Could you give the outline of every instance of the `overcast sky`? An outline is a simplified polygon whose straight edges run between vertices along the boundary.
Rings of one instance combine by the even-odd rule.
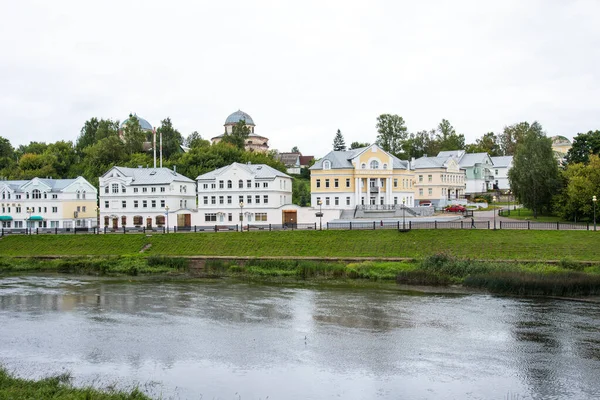
[[[376,140],[375,118],[384,112],[402,115],[410,132],[433,128],[445,117],[470,143],[487,131],[501,132],[503,126],[522,121],[540,121],[549,136],[559,134],[572,138],[576,133],[600,128],[600,0],[397,1],[310,0],[298,1],[126,1],[37,1],[5,1],[1,7],[0,44],[0,133],[16,146],[34,141],[76,140],[83,123],[91,117],[123,120],[133,111],[157,127],[167,115],[184,137],[196,129],[205,139],[222,133],[225,118],[238,108],[252,115],[257,133],[270,138],[271,147],[287,152],[296,144],[304,154],[320,157],[330,150],[336,129],[340,128],[347,142]]]

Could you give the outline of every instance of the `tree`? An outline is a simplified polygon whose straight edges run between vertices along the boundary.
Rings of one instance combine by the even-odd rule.
[[[91,183],[98,186],[98,178],[113,166],[123,163],[132,156],[130,154],[128,157],[125,143],[118,136],[110,136],[99,141],[95,144],[85,148],[82,164],[82,175]]]
[[[367,142],[361,143],[363,142],[354,141],[356,142],[352,142],[349,149],[351,150],[355,149],[362,148],[370,146],[370,143],[365,143]]]
[[[426,155],[431,156],[436,156],[440,150],[440,144],[436,138],[436,131],[432,130],[428,131],[424,130],[416,133],[411,133],[407,139],[402,143],[403,156],[409,159],[413,157],[417,159]]]
[[[542,133],[542,126],[537,122],[532,123],[531,125],[527,122],[523,122],[504,127],[503,133],[499,135],[499,139],[501,150],[503,155],[507,156],[515,154],[517,146],[521,143],[526,135],[530,132]]]
[[[291,150],[292,153],[300,153],[300,152],[297,146],[294,146]]]
[[[531,129],[521,138],[521,143],[517,146],[513,161],[513,165],[508,174],[510,186],[517,198],[524,206],[533,210],[534,218],[541,212],[549,211],[552,198],[557,192],[560,187],[560,183],[558,165],[553,155],[551,139],[547,138],[541,129],[541,125],[535,122],[535,129]]]
[[[57,178],[63,179],[70,178],[75,178],[78,174],[73,169],[77,163],[78,159],[73,143],[69,141],[59,141],[55,143],[49,144],[47,148],[43,153],[44,163],[51,166],[55,173]]]
[[[76,152],[81,155],[86,147],[96,144],[101,139],[111,136],[117,136],[118,134],[119,127],[118,123],[109,119],[107,120],[101,119],[99,120],[94,117],[84,123],[84,125],[81,129],[80,134],[75,145]]]
[[[573,140],[572,146],[567,153],[566,160],[568,164],[573,163],[588,163],[589,161],[590,154],[600,154],[600,129],[595,131],[589,131],[586,133],[578,133]]]
[[[455,130],[448,120],[442,119],[441,123],[438,125],[436,139],[439,143],[439,147],[440,151],[457,150],[461,150],[465,148],[465,139],[463,134],[456,134]]]
[[[162,132],[162,141],[163,157],[166,159],[170,158],[173,155],[181,152],[181,148],[180,146],[183,142],[183,138],[180,132],[175,129],[174,128],[171,121],[169,117],[161,121],[161,126],[156,130],[157,136],[157,142]],[[158,148],[158,142],[157,144],[157,150]]]
[[[26,145],[20,145],[18,149],[16,151],[17,158],[19,158],[23,155],[28,153],[33,154],[42,154],[46,149],[48,145],[46,143],[42,142],[37,142],[33,141]]]
[[[493,132],[489,132],[484,134],[481,138],[477,139],[475,143],[467,145],[465,149],[467,153],[480,153],[484,152],[489,154],[492,157],[503,155],[502,154],[498,138]]]
[[[125,150],[129,155],[143,151],[143,145],[147,138],[147,134],[142,130],[137,116],[130,114],[128,119],[126,123],[122,129],[123,135],[123,139],[125,143]]]
[[[14,149],[9,140],[5,138],[0,136],[0,170],[11,167],[14,163],[15,157],[15,153]]]
[[[196,131],[194,131],[187,137],[185,142],[186,146],[190,148],[210,146],[210,142],[208,140],[202,139],[201,135]]]
[[[586,218],[592,221],[593,213],[593,205],[591,200],[593,196],[600,193],[600,156],[593,154],[589,156],[587,163],[570,163],[562,173],[565,184],[563,189],[559,195],[555,197],[555,211],[564,218],[577,221]]]
[[[221,141],[225,143],[231,144],[241,150],[245,150],[245,143],[250,133],[250,130],[246,124],[245,120],[240,120],[237,124],[232,126],[232,133],[225,133]]]
[[[345,141],[342,134],[340,130],[338,129],[333,142],[333,150],[336,151],[345,151],[346,149]]]
[[[402,143],[407,137],[407,130],[404,119],[401,116],[388,114],[383,114],[378,117],[376,126],[378,134],[376,142],[382,149],[394,155],[398,155],[402,149]]]

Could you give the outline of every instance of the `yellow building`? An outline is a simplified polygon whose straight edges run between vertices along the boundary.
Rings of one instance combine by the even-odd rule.
[[[414,206],[414,196],[413,185],[414,175],[410,168],[409,162],[401,160],[383,150],[378,145],[374,144],[368,147],[344,151],[331,151],[311,167],[311,205],[316,208],[321,200],[321,207],[325,209],[353,209],[358,205],[384,209],[404,204],[408,207]]]
[[[436,207],[443,207],[459,199],[464,199],[466,184],[466,170],[459,167],[459,161],[452,156],[434,157],[429,157],[425,156],[411,162],[411,167],[414,171],[415,177],[414,191],[417,205],[425,203],[430,203]]]

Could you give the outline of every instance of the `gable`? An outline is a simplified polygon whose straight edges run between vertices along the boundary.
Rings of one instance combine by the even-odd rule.
[[[67,193],[74,193],[78,191],[84,191],[88,193],[97,193],[96,188],[92,185],[85,179],[82,177],[78,177],[75,182],[72,183],[63,189],[62,192]]]
[[[382,169],[383,168],[383,164],[387,164],[387,169],[393,169],[393,156],[382,149],[376,144],[372,144],[364,149],[361,153],[357,154],[351,161],[356,169],[361,169],[364,163],[368,169],[371,162],[374,161],[379,161],[379,168]]]
[[[23,191],[28,191],[36,189],[43,191],[51,191],[52,188],[48,185],[41,181],[37,178],[33,178],[33,179],[21,187]]]

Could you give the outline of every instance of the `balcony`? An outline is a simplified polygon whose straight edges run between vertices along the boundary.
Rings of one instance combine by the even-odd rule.
[[[372,193],[379,193],[379,187],[372,186],[369,188],[369,192]]]

